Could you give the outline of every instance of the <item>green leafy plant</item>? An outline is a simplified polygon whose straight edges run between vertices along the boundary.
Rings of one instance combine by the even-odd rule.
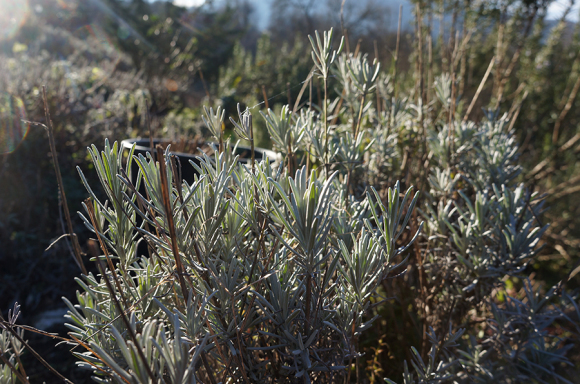
[[[293,171],[290,160],[273,166],[270,160],[252,161],[250,168],[236,162],[228,140],[214,158],[202,156],[194,181],[176,181],[172,157],[158,149],[156,162],[152,156],[128,156],[124,167],[120,149],[107,143],[101,155],[91,148],[93,163],[111,203],[101,202],[85,181],[91,197],[84,222],[97,237],[102,249],[94,254],[101,275],[84,277],[76,306],[69,302],[72,336],[88,351],[76,354],[100,381],[183,382],[238,380],[244,382],[330,382],[341,376],[350,381],[352,363],[360,381],[360,342],[381,316],[373,311],[388,304],[383,293],[394,272],[415,260],[421,264],[418,276],[422,289],[413,299],[430,331],[424,334],[431,350],[426,355],[412,347],[411,360],[402,367],[404,383],[475,380],[501,376],[538,379],[566,361],[565,353],[570,346],[552,342],[545,328],[575,301],[547,304],[555,295],[539,303],[526,284],[527,300],[494,302],[492,298],[506,276],[520,276],[538,250],[538,242],[547,227],[537,222],[543,208],[538,196],[517,185],[517,149],[505,118],[489,112],[484,122],[453,122],[450,129],[446,121],[424,116],[426,146],[433,155],[430,174],[423,176],[430,187],[422,201],[409,187],[403,195],[398,181],[392,189],[370,183],[392,165],[367,161],[384,147],[371,129],[385,136],[421,134],[411,108],[395,120],[371,127],[377,116],[372,104],[358,111],[331,103],[340,117],[336,126],[326,133],[335,150],[327,160],[312,158],[309,148],[318,144],[300,137],[317,138],[315,121],[325,120],[325,112],[300,111],[297,118],[284,106],[280,119],[270,111],[263,116],[286,161],[303,152],[310,163]],[[474,329],[452,327],[469,319],[475,307],[489,317],[490,341],[480,342],[468,337]],[[526,311],[537,314],[542,335],[517,338],[509,336]],[[239,122],[231,118],[238,136],[253,143],[252,115],[238,107]],[[219,141],[224,113],[208,111],[204,122]],[[496,354],[498,342],[518,351],[533,348],[514,359],[507,350]],[[395,279],[399,293],[415,290],[413,281]],[[135,243],[145,241],[150,249],[146,255],[137,254]],[[136,181],[128,177],[132,161],[140,168]],[[350,127],[353,121],[363,125],[354,142]],[[361,106],[370,87],[362,86]],[[428,222],[423,233],[420,215]],[[373,83],[378,76],[378,66],[371,78]],[[394,149],[393,159],[401,155]],[[138,191],[142,184],[147,194]],[[481,358],[494,355],[492,361]]]
[[[371,363],[392,379],[402,377],[404,383],[570,380],[569,353],[578,344],[578,298],[560,285],[545,290],[529,275],[550,226],[543,223],[544,198],[527,182],[515,126],[517,104],[505,114],[500,109],[513,67],[500,47],[497,52],[501,67],[488,108],[471,121],[470,115],[482,89],[478,90],[466,113],[463,101],[465,44],[458,41],[449,58],[441,48],[441,74],[434,76],[432,67],[424,70],[420,50],[414,79],[396,77],[396,69],[387,75],[366,55],[333,49],[333,31],[311,38],[314,72],[323,80],[324,92],[317,104],[283,105],[278,114],[269,109],[260,115],[283,161],[255,160],[253,108],[237,107],[238,119],[228,117],[238,137],[251,142],[251,167],[238,162],[224,133],[225,111],[206,109],[202,120],[220,147],[213,158],[203,154],[194,166],[199,174],[192,180],[178,180],[177,166],[168,149],[144,156],[125,153],[107,141],[101,153],[93,146],[88,151],[104,194],[98,193],[79,168],[81,179],[90,197],[84,204],[83,223],[97,237],[90,251],[98,271],[76,279],[81,287],[74,304],[66,298],[71,342],[85,349],[74,354],[98,382],[261,382],[364,382],[368,341],[378,334],[387,351],[384,360],[376,356]],[[516,21],[535,16],[532,6],[522,6],[521,12],[501,28],[514,36]],[[20,366],[3,363],[2,370],[13,380]],[[6,361],[12,362],[19,354],[5,341]],[[138,177],[131,179],[131,167],[138,167]],[[138,242],[147,244],[147,252],[139,251]],[[332,81],[337,85],[334,94],[327,89]],[[420,192],[412,193],[412,183]]]

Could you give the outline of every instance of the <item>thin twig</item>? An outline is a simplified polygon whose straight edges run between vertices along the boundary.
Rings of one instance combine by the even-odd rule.
[[[312,107],[312,78],[316,67],[314,65],[311,69],[309,74],[305,81],[304,81],[301,89],[294,104],[293,111],[293,113],[296,113],[300,104],[301,99],[305,90],[309,85],[310,87],[310,95],[309,99],[310,103],[310,110]]]
[[[80,244],[78,242],[78,238],[74,232],[71,219],[62,178],[59,165],[54,137],[53,127],[50,114],[46,92],[46,88],[44,85],[42,88],[45,115],[46,119],[46,126],[48,134],[51,153],[52,154],[55,171],[61,197],[69,234],[72,240],[74,253],[73,256],[84,275],[89,275],[82,261]]]
[[[399,54],[400,46],[401,27],[402,21],[402,15],[403,5],[401,4],[399,8],[398,24],[397,33],[396,45],[394,58],[393,69],[394,96],[396,99],[398,93],[397,74],[397,70]]]
[[[171,241],[172,251],[174,255],[178,277],[185,301],[187,303],[189,296],[189,291],[185,283],[184,274],[185,273],[179,251],[171,203],[170,196],[171,189],[167,179],[167,175],[165,163],[165,159],[163,155],[163,148],[158,144],[156,148],[159,166],[161,189],[162,195]]]
[[[74,384],[70,380],[65,377],[55,369],[38,354],[18,333],[18,332],[13,329],[13,325],[9,322],[5,320],[0,313],[0,322],[4,328],[10,332],[19,342],[27,348],[36,359],[50,371],[57,376],[66,383]]]
[[[512,72],[517,64],[526,40],[529,34],[539,7],[536,5],[534,8],[533,12],[529,15],[527,24],[523,34],[519,40],[518,38],[519,43],[517,48],[505,72],[501,74],[499,81],[499,85],[497,91],[497,95],[496,104],[495,108],[497,109],[502,101],[504,88],[508,81]]]
[[[495,61],[495,55],[491,60],[489,65],[483,78],[470,104],[464,116],[463,121],[465,122],[468,120],[469,116],[473,109],[480,94],[483,89],[488,78],[494,65]]]
[[[203,87],[209,102],[211,105],[211,97],[206,83],[201,68],[198,69],[198,70]]]
[[[261,87],[264,100],[264,103],[267,110],[269,109],[268,97],[267,96],[266,89],[265,85],[262,85]]]
[[[381,116],[381,104],[380,91],[379,93],[378,88],[377,86],[376,97],[376,105],[377,115]],[[380,64],[378,45],[376,39],[375,39],[373,43],[374,44],[375,58],[376,62]]]
[[[149,107],[147,99],[146,101],[146,110],[147,108],[146,115],[147,119],[146,121],[148,129],[149,135],[149,139],[150,147],[149,151],[152,155],[154,162],[155,160],[154,143],[153,139],[154,135],[150,118]]]
[[[580,90],[580,77],[579,75],[569,96],[568,100],[564,108],[561,112],[554,126],[552,138],[552,143],[554,144],[558,142],[560,129],[562,123],[573,105],[579,90]]]
[[[8,366],[12,372],[16,375],[21,382],[27,384],[29,383],[26,376],[23,375],[10,361],[5,358],[3,351],[0,351],[0,358],[6,366]]]

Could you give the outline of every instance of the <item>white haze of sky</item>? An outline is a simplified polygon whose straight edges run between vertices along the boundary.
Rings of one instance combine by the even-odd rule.
[[[548,16],[551,18],[556,19],[560,18],[562,14],[569,4],[569,0],[557,0],[552,3],[548,9]],[[579,20],[579,16],[580,4],[576,3],[567,18],[570,22],[571,21],[577,22]]]
[[[202,5],[205,1],[206,0],[174,0],[173,3],[174,4],[178,6],[186,7],[190,7]]]
[[[259,29],[265,29],[268,25],[270,10],[270,5],[272,0],[250,0],[250,3],[255,7],[256,13],[256,19]],[[548,17],[551,19],[558,19],[569,3],[569,0],[556,0],[548,7]],[[205,0],[173,0],[173,3],[180,6],[188,7],[199,6],[205,3]],[[568,16],[569,21],[577,22],[579,19],[580,3],[576,3],[574,7]],[[401,0],[382,0],[388,3],[392,3],[394,8],[398,8],[398,6],[401,2]],[[359,0],[346,0],[349,1],[361,1]]]

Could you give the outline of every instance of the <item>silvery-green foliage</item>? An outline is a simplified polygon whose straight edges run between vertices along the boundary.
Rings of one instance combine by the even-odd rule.
[[[157,327],[157,322],[153,321],[146,324],[142,331],[137,338],[139,345],[138,347],[130,340],[126,341],[119,331],[112,325],[109,326],[109,331],[112,336],[112,342],[118,349],[116,356],[112,356],[97,343],[93,342],[89,342],[90,347],[101,357],[102,362],[92,356],[88,353],[74,353],[77,357],[87,362],[78,365],[88,369],[93,369],[93,365],[99,366],[99,368],[109,374],[113,382],[118,383],[130,382],[133,383],[154,383],[147,374],[147,369],[154,371],[162,372],[165,364],[160,355],[159,350],[155,348],[155,338],[160,339],[160,335],[163,334],[163,327]],[[145,362],[140,360],[138,356],[137,348],[142,348],[146,358]],[[108,382],[108,380],[96,376],[96,382]],[[131,323],[134,333],[136,330],[136,324],[133,317]]]
[[[353,54],[348,55],[344,52],[337,57],[335,65],[331,69],[332,72],[337,79],[342,89],[337,89],[337,93],[343,93],[347,106],[354,110],[358,110],[357,107],[360,101],[358,95],[358,89],[351,76],[349,68],[349,61],[355,59]]]
[[[235,154],[237,146],[237,144],[233,145],[228,139],[224,144],[224,152],[218,154],[214,157],[210,157],[204,153],[201,156],[199,165],[192,161],[189,162],[200,174],[208,177],[213,180],[223,171],[234,178],[237,176],[234,172],[238,162],[239,156]],[[234,180],[238,182],[239,178]]]
[[[448,332],[441,337],[439,337],[432,327],[427,334],[431,346],[426,362],[414,346],[411,349],[412,353],[411,370],[406,361],[405,363],[403,378],[403,384],[432,384],[457,382],[457,375],[455,375],[455,369],[458,364],[458,360],[454,354],[455,349],[459,346],[459,342],[466,329],[460,329],[456,332],[453,331],[450,323]],[[393,380],[385,379],[388,384],[395,384]]]
[[[13,309],[8,311],[8,325],[0,324],[0,354],[3,358],[0,362],[0,384],[13,384],[18,382],[15,370],[20,370],[21,373],[21,362],[20,358],[24,351],[25,347],[17,337],[13,335],[11,331],[7,329],[7,326],[11,326],[15,324],[20,312],[20,305],[15,302]],[[21,339],[24,335],[24,329],[18,329],[17,332]]]
[[[375,58],[372,65],[368,63],[368,55],[366,54],[361,57],[360,55],[356,56],[351,55],[346,63],[352,83],[361,95],[365,95],[374,92],[376,85],[376,81],[379,75],[380,65]]]
[[[380,280],[381,275],[386,273],[384,267],[388,261],[381,249],[377,238],[364,229],[359,239],[352,238],[352,246],[350,250],[343,241],[340,241],[340,250],[342,258],[346,262],[344,267],[340,269],[341,273],[346,284],[346,288],[345,292],[349,295],[345,298],[349,301],[354,301],[360,308],[361,316],[365,303],[369,306],[368,299],[373,294],[376,285]]]
[[[312,46],[312,59],[317,69],[323,78],[328,78],[330,67],[336,58],[341,53],[344,42],[344,37],[342,37],[338,50],[332,50],[333,36],[333,30],[332,28],[328,31],[324,31],[323,36],[323,40],[321,41],[318,31],[315,32],[316,43],[310,35],[308,36]]]
[[[399,197],[399,185],[390,193],[386,207],[375,193],[375,202],[353,200],[344,213],[333,197],[340,194],[334,175],[325,180],[303,167],[292,176],[266,161],[257,163],[254,172],[226,153],[219,153],[214,159],[202,154],[199,164],[193,164],[198,173],[193,182],[175,183],[168,151],[163,158],[169,187],[169,211],[164,202],[160,164],[149,155],[132,158],[139,168],[138,183],[146,192],[144,197],[116,159],[117,147],[106,144],[103,157],[92,156],[103,187],[112,189],[109,198],[121,200],[106,212],[112,218],[126,218],[133,227],[133,243],[139,235],[149,246],[149,255],[138,255],[133,245],[116,241],[116,221],[102,218],[107,202],[95,202],[101,237],[115,263],[115,269],[104,272],[121,290],[114,293],[102,276],[89,275],[78,281],[82,289],[77,295],[77,306],[67,300],[72,335],[87,347],[87,352],[78,352],[82,367],[93,370],[97,380],[108,382],[162,382],[168,376],[172,382],[193,383],[208,375],[203,358],[215,369],[215,375],[262,382],[277,380],[319,380],[344,370],[346,361],[359,353],[353,347],[355,341],[374,321],[364,317],[380,283],[391,270],[390,259],[406,249],[392,247],[407,226],[417,198]],[[178,282],[177,259],[183,263],[188,294]],[[129,262],[117,257],[123,252],[132,249]],[[345,215],[358,215],[358,223],[347,220]],[[85,219],[91,231],[97,230]]]
[[[372,226],[369,219],[365,220],[365,224],[367,228],[375,233],[386,256],[387,261],[405,251],[407,247],[413,243],[419,234],[423,224],[421,223],[419,228],[410,242],[402,247],[396,248],[397,242],[402,233],[406,231],[410,218],[419,196],[419,191],[410,199],[412,187],[406,191],[402,200],[400,198],[400,185],[398,181],[393,188],[388,188],[387,193],[386,206],[382,201],[376,189],[371,188],[377,203],[372,202],[371,194],[367,192],[373,219],[377,227],[376,231]],[[409,209],[403,214],[408,201],[409,203]]]
[[[333,204],[332,208],[334,212],[334,218],[332,228],[337,237],[342,243],[346,245],[348,249],[352,249],[354,242],[353,235],[360,232],[363,227],[365,219],[370,217],[370,207],[367,199],[360,201],[349,196],[348,204],[343,205],[341,204]],[[339,181],[335,179],[335,191],[340,192],[334,199],[339,202],[344,202],[344,198],[345,190]],[[333,245],[338,247],[338,243]]]
[[[277,168],[269,160],[256,163],[256,173],[252,174],[245,165],[241,165],[237,171],[233,173],[237,185],[242,185],[244,179],[251,180],[258,193],[258,198],[253,200],[252,204],[255,204],[255,211],[263,214],[267,214],[273,211],[272,200],[269,199],[269,195],[274,194],[275,185],[267,180],[271,179],[281,184],[287,192],[289,188],[288,183],[288,178],[286,173],[283,173],[283,168],[281,163]]]
[[[231,123],[234,125],[234,130],[237,135],[242,139],[250,141],[252,140],[252,116],[248,109],[242,112],[240,108],[241,108],[238,103],[237,107],[239,119],[239,123],[237,122],[231,117],[230,118]]]
[[[267,114],[264,114],[261,110],[260,113],[267,123],[267,128],[276,147],[280,152],[286,155],[293,149],[297,148],[304,135],[304,125],[308,123],[303,119],[299,119],[296,123],[293,115],[289,109],[288,104],[282,107],[279,119],[272,110],[268,109]]]
[[[476,138],[477,142],[474,147],[478,154],[474,166],[480,168],[480,172],[472,171],[471,176],[474,182],[479,183],[480,190],[485,185],[508,185],[518,176],[521,171],[521,166],[515,163],[518,159],[518,149],[517,140],[513,132],[508,132],[507,129],[508,122],[506,114],[499,119],[495,120],[488,120],[484,122],[480,133]]]
[[[4,329],[0,329],[0,352],[6,360],[6,363],[0,363],[0,384],[13,384],[18,382],[17,377],[12,368],[19,369],[20,365],[20,357],[24,348],[18,340],[8,331]]]
[[[100,153],[94,145],[88,149],[102,185],[105,186],[105,192],[111,207],[107,207],[104,203],[99,200],[90,187],[81,169],[77,167],[82,181],[94,202],[94,210],[98,225],[102,229],[106,226],[107,230],[100,236],[110,247],[114,248],[124,267],[126,267],[134,262],[137,235],[135,232],[134,223],[136,215],[134,208],[135,198],[128,200],[124,198],[128,191],[128,186],[117,177],[121,173],[123,156],[122,151],[115,142],[112,148],[106,139],[104,149]],[[90,220],[81,214],[84,223],[91,231],[96,232]],[[126,173],[131,174],[132,162],[128,161],[126,165]],[[134,149],[128,155],[132,156]]]
[[[516,162],[518,158],[516,140],[512,132],[507,131],[508,122],[507,115],[503,115],[500,119],[488,120],[478,124],[473,122],[455,121],[453,125],[454,131],[450,134],[447,123],[439,130],[430,130],[429,145],[439,165],[446,168],[455,167],[464,173],[464,179],[468,182],[474,184],[475,188],[482,190],[488,188],[493,184],[499,185],[508,184],[521,173],[521,168]],[[488,117],[494,119],[493,114]]]
[[[202,115],[202,118],[206,126],[209,130],[211,134],[215,139],[215,140],[219,141],[222,135],[222,128],[225,114],[225,110],[221,110],[221,106],[218,106],[214,114],[213,108],[208,109],[205,105],[204,110],[205,116]]]
[[[454,159],[450,158],[459,158],[456,165],[468,167],[470,171],[473,167],[472,162],[474,137],[478,128],[473,121],[463,122],[455,121],[452,126],[454,130],[450,136],[449,127],[446,123],[440,130],[433,129],[429,131],[429,147],[441,168],[450,168]],[[452,143],[454,146],[454,150],[452,153],[450,150]]]
[[[453,208],[453,200],[448,200],[440,199],[436,205],[426,205],[424,208],[426,212],[420,209],[418,209],[426,220],[426,234],[429,238],[431,240],[438,238],[447,238],[447,234],[451,233],[449,226],[446,224],[450,222]]]
[[[451,77],[449,73],[443,73],[435,79],[434,85],[435,93],[440,102],[443,106],[444,110],[448,109],[451,103],[452,86],[452,82]]]
[[[459,122],[455,124],[454,136],[450,138],[445,126],[440,132],[432,132],[430,145],[439,163],[433,170],[429,180],[433,202],[425,208],[429,211],[429,234],[436,244],[450,243],[445,240],[446,236],[454,248],[458,263],[453,272],[461,282],[463,292],[468,292],[477,287],[486,287],[483,292],[487,292],[506,274],[517,274],[523,270],[533,255],[538,252],[537,243],[547,227],[540,224],[537,219],[542,210],[542,202],[522,186],[511,186],[510,182],[517,176],[519,169],[515,162],[517,158],[517,147],[511,134],[505,133],[506,121],[505,116],[496,121],[487,121],[479,124]],[[451,158],[448,156],[451,143],[455,149]],[[436,266],[430,262],[429,268]]]
[[[319,159],[322,159],[324,155],[324,128],[321,123],[319,114],[314,110],[309,110],[301,109],[296,125],[304,128],[304,139],[301,144],[306,147],[306,151],[312,156]]]
[[[540,248],[539,241],[546,228],[538,219],[543,210],[541,197],[518,184],[517,146],[506,117],[487,110],[484,122],[450,120],[451,77],[438,77],[435,90],[440,102],[412,102],[403,94],[397,97],[387,78],[362,55],[348,57],[332,50],[332,30],[311,40],[316,71],[326,80],[336,57],[337,94],[345,95],[316,108],[291,112],[286,105],[278,116],[269,110],[262,114],[275,146],[287,156],[308,153],[307,166],[291,167],[290,163],[272,164],[268,158],[248,166],[232,153],[235,148],[228,140],[213,158],[202,153],[194,180],[177,182],[168,149],[162,159],[130,155],[125,170],[116,147],[106,143],[102,156],[92,147],[91,156],[109,202],[99,201],[84,178],[101,231],[99,235],[115,264],[104,276],[91,274],[78,281],[82,289],[75,306],[68,300],[71,333],[90,349],[78,355],[102,382],[162,382],[332,382],[343,379],[352,361],[361,357],[358,340],[376,321],[375,303],[386,298],[382,295],[391,272],[413,258],[410,276],[392,281],[407,288],[409,309],[429,327],[423,351],[412,348],[406,365],[402,368],[404,383],[483,382],[513,376],[540,379],[565,362],[566,347],[545,330],[557,317],[566,318],[570,306],[577,307],[573,298],[559,304],[551,291],[545,301],[527,286],[524,300],[493,298],[507,276],[521,276]],[[398,182],[389,188],[412,162],[427,168],[420,182],[424,198]],[[230,117],[237,135],[243,140],[253,140],[251,112],[238,107],[239,122]],[[451,324],[469,324],[474,308],[487,318],[483,340],[472,338],[474,329],[454,329]],[[206,110],[205,123],[216,139],[220,135],[225,114]],[[137,254],[136,241],[147,242],[148,255]],[[130,163],[140,168],[137,180],[131,180]],[[361,104],[367,93],[377,91],[380,109],[373,97]],[[414,214],[416,207],[427,224],[423,237],[421,219]],[[166,170],[167,185],[162,184],[161,168]],[[90,219],[84,223],[95,233]]]
[[[491,303],[490,317],[487,321],[490,330],[480,342],[476,342],[473,337],[463,348],[456,349],[455,356],[459,365],[451,371],[456,381],[463,382],[508,382],[513,381],[546,383],[551,381],[570,383],[561,373],[560,368],[571,364],[564,354],[574,345],[564,343],[564,339],[548,330],[557,321],[565,316],[566,309],[571,304],[559,299],[554,288],[546,292],[541,292],[541,286],[533,287],[531,281],[525,280],[523,289],[524,295],[522,300],[506,295],[502,304]],[[572,299],[573,307],[578,306]]]
[[[461,179],[460,174],[455,174],[454,177],[451,176],[452,172],[451,168],[442,169],[436,166],[429,177],[430,195],[437,198],[440,197],[449,197],[454,190],[457,182]]]
[[[390,132],[403,126],[411,119],[411,114],[408,98],[396,98],[381,94],[384,99],[386,107],[378,117],[382,127],[386,127],[389,133]]]
[[[439,376],[425,377],[418,382],[480,382],[512,380],[535,380],[542,383],[542,378],[555,375],[555,367],[568,362],[564,355],[569,348],[548,332],[547,328],[570,303],[556,307],[552,290],[541,299],[528,282],[525,286],[525,300],[506,297],[502,304],[490,298],[494,289],[502,286],[505,276],[520,276],[540,249],[539,242],[547,227],[539,219],[543,210],[542,197],[515,182],[521,170],[518,164],[517,146],[512,133],[507,130],[507,117],[486,111],[486,120],[480,123],[455,121],[452,133],[444,122],[440,130],[431,129],[429,147],[433,154],[431,174],[428,178],[430,189],[426,203],[420,211],[427,220],[426,238],[429,250],[423,254],[428,281],[434,282],[428,290],[430,299],[424,304],[434,309],[426,318],[440,327],[455,316],[459,319],[474,305],[484,305],[487,310],[487,323],[493,335],[477,342],[473,339],[457,348],[443,362],[454,361]],[[429,365],[420,365],[416,360],[413,368],[420,379]],[[444,103],[446,82],[442,79],[437,91]],[[405,382],[414,382],[412,377],[405,373]],[[447,282],[444,286],[435,283],[439,278]],[[525,329],[535,330],[536,334],[526,333]]]
[[[500,354],[498,361],[506,361],[506,367],[503,373],[507,377],[518,377],[524,380],[548,380],[556,378],[565,382],[569,382],[558,374],[558,368],[563,364],[571,364],[564,355],[572,347],[571,343],[562,347],[562,339],[556,335],[550,335],[547,329],[560,315],[559,308],[553,306],[554,288],[546,293],[542,293],[529,282],[525,280],[524,285],[525,295],[523,301],[507,296],[504,307],[500,308],[492,303],[492,320],[489,325],[493,332],[489,339],[489,348]]]
[[[334,144],[333,153],[333,158],[347,169],[353,169],[362,165],[363,161],[362,161],[364,154],[368,152],[375,142],[373,140],[365,144],[364,134],[359,134],[356,139],[353,138],[353,134],[349,132],[345,132],[344,136],[339,138],[339,142]]]
[[[18,364],[16,360],[16,355],[12,351],[11,336],[7,330],[2,329],[0,332],[0,352],[7,360],[9,364],[1,363],[0,366],[0,383],[5,384],[9,384],[16,383],[16,374],[11,370],[10,365],[18,368]]]
[[[481,278],[493,278],[498,279],[507,274],[515,274],[520,272],[538,251],[537,244],[542,234],[548,226],[539,227],[536,220],[541,208],[541,203],[534,206],[529,213],[527,205],[534,198],[526,192],[523,186],[519,186],[514,192],[506,189],[501,192],[496,189],[494,195],[488,198],[481,192],[476,193],[474,205],[466,195],[460,192],[465,208],[461,208],[462,204],[458,203],[450,214],[457,217],[456,223],[452,224],[447,220],[446,224],[452,233],[451,237],[458,251],[457,256],[460,262],[466,266],[475,276],[474,285]]]
[[[326,244],[326,239],[330,230],[332,219],[330,207],[331,203],[329,199],[333,176],[322,184],[317,180],[315,171],[308,177],[305,166],[297,171],[296,178],[288,178],[290,189],[289,197],[280,184],[271,179],[267,180],[273,184],[282,200],[282,204],[276,204],[274,195],[269,196],[274,208],[274,217],[277,222],[283,225],[284,229],[291,233],[302,251],[298,251],[287,244],[288,249],[297,257],[297,261],[307,269],[308,273],[312,273],[314,269],[324,258],[323,252]]]
[[[382,186],[389,175],[399,162],[398,143],[398,135],[386,129],[375,129],[368,131],[373,144],[366,153],[369,153],[368,166],[369,172],[374,179],[371,183],[377,186]]]
[[[367,55],[357,54],[358,55],[343,53],[336,58],[335,65],[330,69],[337,79],[341,87],[335,91],[343,96],[345,103],[344,111],[349,111],[349,118],[355,121],[358,117],[362,96],[374,91],[377,85],[377,79],[380,73],[379,70],[380,65],[375,63],[371,67],[368,63]]]
[[[389,95],[393,95],[394,91],[394,85],[393,80],[391,74],[384,71],[380,71],[378,76],[376,84],[378,93],[380,97],[386,97]]]

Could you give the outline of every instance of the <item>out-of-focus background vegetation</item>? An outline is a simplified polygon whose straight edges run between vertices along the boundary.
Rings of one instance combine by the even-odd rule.
[[[273,0],[267,3],[244,1],[208,1],[186,7],[163,1],[121,0],[0,0],[0,289],[0,307],[4,313],[17,301],[23,305],[21,321],[50,331],[63,332],[62,315],[66,312],[61,296],[73,297],[79,272],[65,238],[48,247],[66,231],[45,130],[22,120],[46,123],[42,106],[42,86],[46,84],[60,165],[71,212],[77,212],[86,193],[74,168],[91,169],[86,147],[93,143],[100,145],[105,137],[115,140],[149,135],[147,119],[155,136],[174,138],[204,136],[200,107],[221,105],[232,115],[238,102],[257,111],[268,106],[275,110],[285,103],[294,104],[312,67],[307,34],[333,27],[347,36],[347,50],[365,52],[378,59],[397,87],[413,88],[421,73],[428,84],[448,69],[452,50],[461,50],[458,78],[459,103],[473,98],[490,63],[494,63],[471,117],[478,120],[483,106],[518,113],[515,125],[528,187],[548,193],[545,221],[552,223],[544,239],[546,246],[534,266],[534,279],[553,285],[573,271],[580,258],[580,173],[577,163],[580,152],[580,113],[577,95],[580,88],[580,29],[575,1],[523,0],[470,1],[460,0],[405,2],[382,0],[351,1]],[[29,335],[32,343],[75,382],[86,379],[81,373],[73,370],[65,346],[55,350],[53,341]],[[364,341],[370,371],[388,370],[389,348],[375,339]],[[31,382],[55,380],[40,366],[29,364]],[[271,147],[264,124],[256,118],[258,145]],[[79,219],[73,214],[74,228],[84,248],[89,235]],[[321,84],[314,78],[312,97],[315,104],[321,99]],[[425,87],[426,100],[433,100],[433,87]],[[399,7],[403,5],[401,29],[398,34]],[[578,278],[572,278],[568,288],[578,287]],[[399,58],[393,60],[399,43]],[[58,323],[46,322],[54,316]]]

